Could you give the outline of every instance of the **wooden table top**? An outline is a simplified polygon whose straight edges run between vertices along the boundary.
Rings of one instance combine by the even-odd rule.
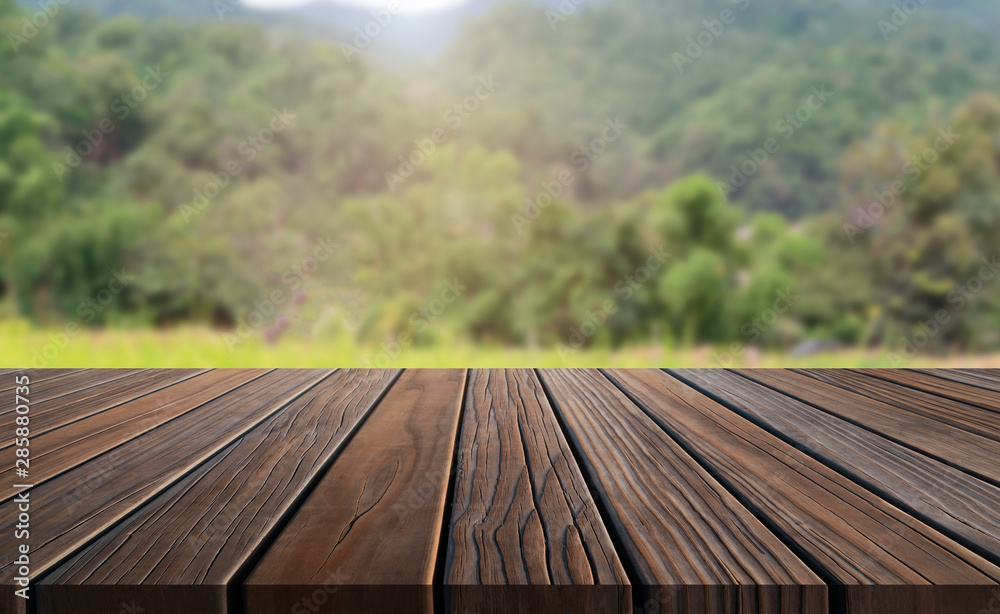
[[[341,612],[799,613],[1000,614],[1000,370],[891,370],[72,370],[0,371],[0,474],[0,613],[56,614],[248,614]],[[30,467],[28,477],[15,474],[15,375],[29,375]],[[18,548],[29,545],[30,601],[18,597]],[[25,498],[30,502],[30,536],[16,531]]]

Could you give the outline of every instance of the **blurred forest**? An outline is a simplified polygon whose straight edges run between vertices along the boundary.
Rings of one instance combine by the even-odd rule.
[[[252,337],[274,343],[283,337],[347,338],[370,347],[439,346],[458,340],[482,347],[612,348],[654,344],[711,345],[733,355],[748,347],[803,352],[842,346],[886,348],[894,352],[991,352],[1000,346],[1000,65],[997,8],[973,2],[952,2],[895,15],[893,3],[855,0],[718,0],[676,3],[641,0],[548,4],[500,1],[463,20],[441,52],[415,60],[411,49],[378,49],[379,38],[297,29],[295,19],[242,18],[178,3],[148,2],[150,15],[115,15],[106,2],[61,5],[38,26],[39,4],[0,2],[0,318],[46,329],[207,326],[226,333],[232,346]]]

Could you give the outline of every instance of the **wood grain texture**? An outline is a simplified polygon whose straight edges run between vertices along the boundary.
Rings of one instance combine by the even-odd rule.
[[[0,393],[5,393],[14,390],[17,386],[15,378],[27,375],[29,378],[29,386],[41,385],[43,381],[50,385],[52,380],[67,375],[76,371],[76,369],[4,369],[0,371]]]
[[[916,371],[928,374],[939,378],[968,384],[996,392],[1000,392],[1000,369],[916,369]]]
[[[935,395],[984,408],[1000,413],[1000,385],[997,386],[997,390],[992,390],[968,383],[961,382],[914,370],[882,369],[858,369],[857,372],[873,377],[903,385]],[[998,384],[1000,384],[1000,370],[998,371]]]
[[[33,402],[31,411],[33,431],[36,435],[52,430],[69,423],[103,411],[174,384],[208,372],[206,369],[158,369],[143,371],[124,377],[91,386],[77,393],[72,393],[42,402]]]
[[[81,400],[93,395],[89,392],[93,387],[142,372],[142,369],[101,369],[99,370],[75,370],[58,377],[46,378],[33,383],[30,387],[30,400],[33,408],[63,396],[72,394]],[[0,408],[0,416],[14,412],[13,399],[4,398]],[[14,390],[16,385],[11,379],[9,390]]]
[[[210,609],[202,602],[197,612],[225,614],[228,610],[226,587],[294,505],[380,398],[397,373],[391,370],[340,370],[316,385],[147,504],[41,581],[38,586],[39,614],[56,614],[70,609],[79,614],[101,614],[113,610],[125,593],[137,603],[156,602],[159,614],[189,614],[191,605],[207,598],[214,608]],[[78,586],[107,589],[90,591],[87,603],[76,603]]]
[[[535,374],[529,370],[473,370],[470,377],[458,455],[456,484],[445,573],[445,610],[449,612],[632,612],[627,577],[580,471]],[[506,586],[522,586],[520,590],[496,590]]]
[[[989,553],[993,561],[1000,559],[1000,489],[983,481],[873,433],[731,372],[708,370],[678,370],[670,372],[687,382],[709,391],[728,406],[840,472],[963,543],[967,547]]]
[[[897,407],[814,379],[801,374],[783,370],[754,369],[738,371],[741,375],[842,418],[971,473],[1000,485],[1000,442],[955,427],[912,411],[902,411]]]
[[[462,370],[415,370],[404,372],[292,518],[249,577],[245,586],[248,614],[289,612],[296,604],[319,593],[326,601],[313,603],[316,612],[433,612],[432,582],[444,518],[448,484],[466,375]]]
[[[31,400],[30,418],[31,434],[33,439],[65,426],[107,410],[121,404],[194,377],[207,371],[190,369],[188,370],[153,370],[136,373],[128,377],[106,382],[90,387],[78,394],[67,394],[51,400],[37,403]],[[0,420],[0,452],[14,446],[15,423],[13,419]]]
[[[637,599],[641,604],[653,599],[659,612],[827,612],[827,587],[797,556],[660,428],[600,373],[587,370],[542,370],[541,374],[581,456],[580,461],[598,490],[608,512],[608,521],[617,533],[638,575],[632,582],[649,588]]]
[[[36,579],[136,510],[160,492],[200,465],[328,375],[328,370],[271,372],[226,395],[130,441],[31,490],[31,579]],[[13,552],[17,545],[14,536],[15,514],[4,514],[0,522],[0,552]],[[13,602],[13,564],[7,563],[0,570],[0,604]]]
[[[910,613],[937,614],[950,607],[970,610],[988,596],[1000,575],[999,568],[848,479],[666,373],[653,370],[610,370],[608,376],[637,400],[661,426],[668,430],[760,515],[767,518],[834,582],[846,588],[846,598],[858,611],[905,614]],[[897,590],[900,586],[925,587],[920,593]],[[885,593],[878,590],[882,586],[891,587]]]
[[[870,371],[863,371],[817,369],[819,370],[796,370],[796,372],[894,406],[907,412],[913,412],[921,415],[993,440],[1000,441],[1000,413],[992,411],[895,383],[895,376],[889,376],[885,378],[869,375]],[[905,373],[900,373],[903,382],[907,379]],[[964,385],[946,381],[945,384]],[[905,420],[906,414],[901,414]]]
[[[95,457],[230,391],[264,373],[258,370],[222,370],[209,372],[185,379],[115,407],[31,438],[32,463],[31,482],[37,485],[88,461]],[[0,501],[5,501],[16,495],[14,467],[10,466],[0,472]]]
[[[32,408],[31,571],[33,614],[140,611],[154,613],[487,612],[785,612],[981,614],[1000,604],[1000,486],[984,473],[998,466],[1000,371],[877,370],[776,372],[678,371],[409,371],[392,384],[392,371],[300,371],[32,370]],[[0,552],[16,552],[14,490],[0,486]],[[0,562],[0,613],[29,614],[14,596],[12,555]],[[13,423],[13,374],[0,372],[0,431]],[[0,481],[11,482],[12,462],[0,468]]]

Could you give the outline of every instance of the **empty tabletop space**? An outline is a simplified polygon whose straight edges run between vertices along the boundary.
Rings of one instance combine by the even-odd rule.
[[[608,511],[610,522],[624,544],[637,576],[634,582],[651,588],[639,597],[642,603],[652,598],[665,611],[762,612],[826,612],[826,585],[788,547],[664,431],[599,372],[587,370],[545,370],[542,375]]]
[[[255,614],[289,611],[302,599],[313,600],[312,612],[433,612],[432,582],[440,543],[466,373],[460,370],[405,371],[307,498],[245,583],[248,613]]]
[[[704,463],[761,517],[768,519],[776,531],[841,588],[840,601],[858,605],[867,611],[936,613],[946,606],[962,603],[969,609],[989,594],[1000,575],[1000,569],[828,467],[662,371],[611,371],[609,376]]]
[[[155,612],[183,614],[207,603],[219,603],[219,611],[225,611],[227,587],[280,525],[282,519],[325,468],[389,386],[395,374],[390,371],[339,371],[318,383],[137,511],[43,580],[39,587],[41,613],[69,611],[98,614],[113,610],[125,594],[138,603],[155,603]],[[87,589],[87,603],[73,606],[79,586]]]
[[[779,369],[775,370],[269,369],[0,370],[0,451],[9,455],[0,475],[0,612],[15,614],[116,614],[417,613],[692,614],[976,614],[993,611],[1000,596],[1000,370]],[[29,439],[30,463],[14,464],[14,436]],[[29,377],[27,418],[15,378]]]
[[[445,576],[447,611],[631,612],[626,575],[584,479],[536,375],[531,370],[475,370],[470,375],[459,452]]]

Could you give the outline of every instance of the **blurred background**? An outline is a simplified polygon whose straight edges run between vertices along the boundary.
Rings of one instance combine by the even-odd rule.
[[[413,0],[308,3],[226,0],[0,0],[0,358],[5,366],[821,366],[1000,366],[1000,5],[990,0],[688,0]]]

